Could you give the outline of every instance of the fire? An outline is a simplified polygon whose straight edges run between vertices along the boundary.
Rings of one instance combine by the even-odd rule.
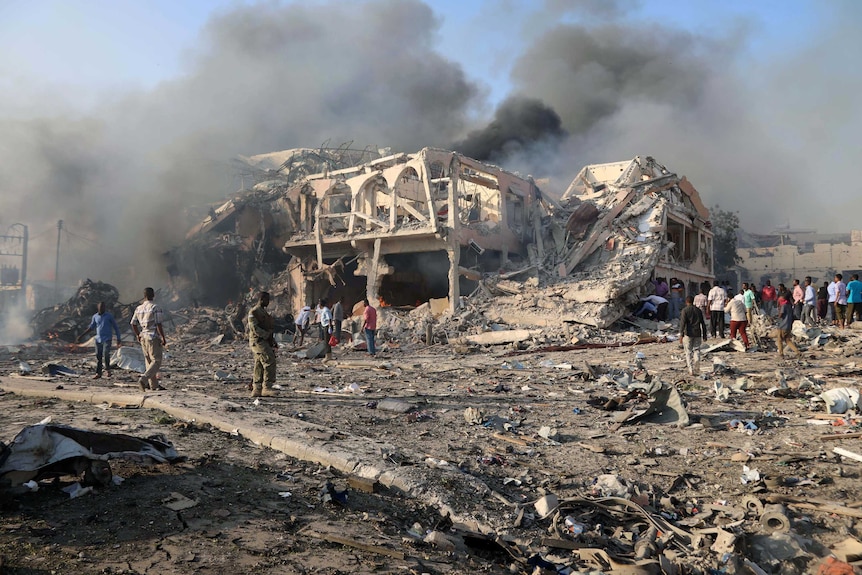
[[[391,304],[388,303],[384,300],[383,296],[379,296],[378,300],[379,304],[379,307],[391,307]]]

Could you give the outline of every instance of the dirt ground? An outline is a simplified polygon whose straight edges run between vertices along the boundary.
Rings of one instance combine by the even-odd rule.
[[[321,489],[330,481],[338,491],[349,488],[343,473],[255,446],[243,438],[148,410],[29,398],[5,392],[0,398],[0,440],[8,443],[22,428],[51,416],[53,423],[144,437],[164,433],[186,461],[149,467],[113,460],[110,467],[124,482],[72,500],[61,488],[77,480],[71,476],[42,482],[37,492],[4,491],[0,511],[0,574],[51,573],[531,573],[537,556],[558,565],[588,568],[572,558],[576,546],[603,547],[631,556],[630,534],[643,527],[620,516],[567,504],[585,531],[580,536],[566,533],[561,520],[541,519],[532,503],[550,493],[562,500],[605,495],[599,476],[613,475],[629,489],[626,497],[689,531],[723,526],[738,537],[728,552],[711,548],[712,539],[675,551],[680,573],[743,573],[732,558],[750,558],[768,573],[810,573],[834,543],[858,535],[862,514],[844,514],[862,507],[861,463],[835,455],[833,446],[862,454],[862,438],[825,439],[821,436],[857,430],[855,418],[825,418],[827,425],[811,424],[825,410],[810,398],[828,387],[857,387],[862,369],[854,364],[859,335],[848,330],[834,343],[808,346],[801,359],[780,360],[774,351],[747,353],[720,351],[704,357],[701,377],[689,376],[677,342],[588,350],[513,352],[512,346],[497,346],[459,355],[453,346],[386,346],[374,364],[361,352],[337,348],[333,363],[299,359],[285,346],[279,352],[280,395],[254,407],[325,426],[337,433],[385,440],[399,449],[388,456],[407,466],[450,466],[487,484],[490,494],[452,493],[470,507],[477,525],[494,525],[502,539],[495,542],[448,529],[437,509],[381,485],[373,494],[350,488],[346,505],[321,502]],[[244,342],[214,344],[209,337],[178,338],[169,333],[169,356],[165,362],[163,383],[172,394],[194,389],[253,408],[248,390],[251,356]],[[682,391],[693,424],[684,428],[653,423],[614,426],[614,413],[595,405],[620,393],[612,378],[627,372],[636,380],[657,377]],[[69,388],[84,384],[136,392],[136,374],[115,370],[112,379],[90,380],[90,352],[44,342],[0,349],[0,376],[17,372],[20,359],[36,367],[48,360],[82,370],[82,377],[60,377],[57,384]],[[756,513],[745,512],[745,497],[791,496],[816,501],[812,508],[790,505],[792,551],[782,559],[763,551],[770,543]],[[716,400],[715,381],[728,385],[745,376],[748,388],[731,394],[725,402]],[[408,414],[378,409],[385,398],[398,398],[416,405]],[[454,536],[455,546],[425,543],[420,539],[433,528]],[[195,506],[175,512],[165,506],[175,492],[196,501]],[[478,408],[484,425],[465,421],[466,407]],[[758,472],[761,479],[742,483],[743,465]],[[217,369],[237,377],[223,382],[213,378]],[[788,385],[769,395],[782,376]],[[725,363],[714,372],[713,357]]]

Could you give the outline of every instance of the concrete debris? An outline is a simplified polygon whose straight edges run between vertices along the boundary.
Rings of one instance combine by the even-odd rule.
[[[185,432],[191,450],[253,459],[245,479],[260,471],[261,451],[223,447],[248,440],[272,451],[265,456],[282,467],[277,481],[308,483],[273,488],[271,474],[264,486],[224,486],[224,493],[269,493],[274,500],[261,507],[258,496],[234,502],[258,507],[233,516],[222,540],[245,542],[243,529],[253,529],[273,505],[289,510],[293,533],[393,559],[397,570],[427,569],[397,545],[420,550],[440,572],[489,570],[488,556],[514,573],[809,573],[832,548],[841,560],[858,561],[861,555],[846,539],[860,527],[843,519],[861,519],[854,472],[861,457],[848,441],[859,437],[862,332],[825,326],[792,326],[804,357],[784,360],[774,352],[775,320],[754,310],[748,331],[756,345],[747,351],[741,340],[712,337],[699,350],[712,362],[701,371],[688,372],[675,314],[634,317],[641,300],[662,291],[662,278],[675,278],[689,295],[713,280],[712,233],[708,214],[692,184],[649,157],[585,167],[558,201],[542,182],[449,151],[427,148],[411,154],[343,148],[294,150],[240,160],[254,184],[221,204],[208,207],[182,244],[168,254],[171,283],[163,298],[172,350],[164,363],[165,393],[139,395],[133,374],[116,372],[112,381],[55,380],[52,374],[80,372],[87,362],[48,340],[0,349],[0,357],[17,383],[14,393],[98,401],[104,410],[148,407],[166,411],[177,429],[200,431],[199,412],[224,434],[203,439]],[[17,486],[62,471],[87,474],[86,481],[105,485],[106,460],[119,455],[169,461],[177,457],[169,443],[90,450],[90,441],[57,462],[47,460],[1,472]],[[278,397],[247,398],[251,373],[244,321],[258,289],[269,290],[276,327]],[[97,300],[109,300],[121,326],[129,313],[110,286],[87,280],[75,298],[34,318],[42,337],[67,341],[84,330]],[[328,357],[315,314],[297,328],[293,315],[323,299],[344,299],[340,343]],[[197,482],[150,496],[178,514],[190,508],[211,519],[213,502],[192,493],[217,493],[223,485]],[[363,323],[365,297],[377,311],[377,358],[367,359]],[[143,355],[132,345],[116,349],[111,362],[122,370],[143,372]],[[51,379],[21,376],[49,359]],[[193,479],[212,470],[210,455],[202,455]],[[334,487],[349,476],[356,498]],[[40,454],[58,452],[54,439],[40,443]],[[101,417],[99,425],[120,425],[116,418]],[[422,502],[401,507],[405,494]],[[1,471],[14,459],[4,454]]]
[[[515,330],[493,331],[464,337],[467,342],[478,345],[495,345],[511,343],[520,343],[535,335],[541,334],[541,330]]]
[[[264,288],[273,295],[270,311],[282,318],[327,295],[343,294],[351,304],[365,297],[382,309],[416,311],[408,321],[380,317],[381,340],[409,329],[429,344],[453,341],[427,324],[454,320],[461,337],[474,338],[488,329],[471,330],[477,319],[483,323],[494,317],[515,329],[580,324],[604,329],[630,314],[640,297],[655,292],[651,279],[676,276],[691,294],[712,278],[712,234],[707,211],[692,184],[649,157],[584,167],[558,201],[531,180],[450,151],[426,148],[414,154],[399,153],[382,156],[372,150],[294,149],[264,156],[286,158],[285,163],[262,171],[255,159],[242,158],[256,184],[218,207],[209,207],[200,222],[189,231],[186,242],[169,254],[172,288],[178,303],[223,307],[231,301],[247,301],[248,292]],[[463,317],[463,310],[478,302],[486,319]],[[297,170],[291,158],[307,158]],[[672,324],[657,323],[654,331],[663,331]]]
[[[121,326],[127,326],[133,312],[133,306],[119,306],[119,291],[112,285],[98,281],[87,279],[78,287],[76,294],[62,304],[40,310],[33,317],[30,322],[34,334],[41,338],[48,339],[57,339],[70,343],[75,341],[78,336],[86,330],[99,302],[105,302],[107,310],[112,312]]]
[[[825,402],[827,413],[844,414],[851,410],[858,411],[862,410],[862,405],[859,391],[852,388],[834,388],[820,394],[819,397]]]
[[[643,407],[634,407],[619,415],[616,419],[616,423],[631,424],[643,421],[665,424],[673,424],[680,427],[688,426],[690,421],[683,398],[676,387],[654,379],[651,383],[633,383],[627,388],[642,397],[647,406]]]
[[[384,359],[367,360],[347,345],[335,348],[333,362],[298,361],[293,350],[279,350],[279,399],[245,400],[250,373],[245,341],[219,341],[186,327],[212,317],[212,308],[182,309],[173,315],[186,321],[167,326],[173,345],[165,366],[168,390],[151,398],[121,388],[135,383],[128,372],[109,382],[68,378],[60,385],[17,376],[19,361],[79,367],[80,358],[51,346],[20,346],[5,364],[20,384],[13,393],[33,392],[42,384],[46,393],[100,398],[108,415],[119,393],[128,395],[127,407],[158,406],[172,415],[168,424],[180,429],[201,429],[188,417],[218,419],[223,441],[253,441],[306,461],[309,485],[272,486],[268,476],[262,489],[297,515],[311,508],[339,525],[338,540],[365,553],[408,555],[392,545],[418,546],[424,554],[465,558],[480,565],[492,547],[521,570],[550,565],[559,572],[748,573],[812,572],[835,543],[848,538],[862,512],[853,505],[858,451],[850,443],[860,434],[854,404],[844,413],[827,413],[824,390],[855,390],[862,368],[843,351],[853,349],[862,335],[823,327],[831,342],[793,362],[780,361],[771,352],[743,353],[715,350],[701,376],[690,376],[676,346],[654,338],[634,349],[640,328],[621,323],[614,331],[576,324],[526,328],[509,325],[491,308],[470,301],[436,327],[435,338],[531,331],[529,339],[473,354],[456,350],[477,344],[426,345],[417,317],[425,321],[431,309],[381,307],[388,348]],[[421,521],[405,541],[397,534],[375,537],[376,516],[367,506],[391,507],[404,493],[417,497],[453,523],[428,524],[428,511],[399,510],[399,526]],[[185,482],[161,491],[151,499],[210,517],[215,503],[197,495],[201,484]],[[70,471],[88,475],[74,493],[87,493],[88,482],[108,481],[110,471],[83,458]],[[322,480],[334,485],[358,476],[345,503],[333,499],[344,488],[321,490]],[[212,453],[213,436],[183,450]],[[200,473],[211,473],[213,461],[202,455]],[[289,459],[290,478],[299,475],[297,460]],[[251,450],[250,465],[259,465],[260,450]],[[91,420],[106,425],[121,423],[103,416]],[[725,402],[713,402],[715,388],[723,390]],[[822,420],[827,428],[797,423]],[[574,332],[585,342],[567,345]],[[185,433],[184,442],[195,441],[199,433]],[[14,482],[22,490],[29,473]],[[46,482],[34,486],[47,494]]]

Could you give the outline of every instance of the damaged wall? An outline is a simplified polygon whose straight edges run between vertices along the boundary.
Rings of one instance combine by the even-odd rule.
[[[382,305],[415,306],[431,299],[448,298],[450,312],[458,307],[462,293],[492,292],[498,280],[511,270],[536,279],[543,307],[551,317],[533,321],[570,321],[604,328],[623,316],[656,276],[682,278],[691,294],[712,277],[712,237],[708,212],[692,184],[649,157],[584,167],[558,202],[537,188],[535,181],[449,151],[427,148],[413,154],[399,153],[384,156],[367,150],[342,156],[293,150],[245,159],[260,180],[254,188],[210,210],[209,216],[189,232],[187,243],[171,252],[172,276],[205,303],[223,305],[231,294],[270,287],[294,311],[323,297],[345,297],[349,305],[366,297]]]

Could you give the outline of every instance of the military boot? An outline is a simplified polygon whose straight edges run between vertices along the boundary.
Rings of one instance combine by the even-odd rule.
[[[278,391],[270,387],[264,387],[262,390],[262,395],[268,397],[272,397],[277,396],[279,395]]]
[[[251,397],[261,397],[262,395],[262,388],[260,384],[255,383],[253,386],[252,391]]]

